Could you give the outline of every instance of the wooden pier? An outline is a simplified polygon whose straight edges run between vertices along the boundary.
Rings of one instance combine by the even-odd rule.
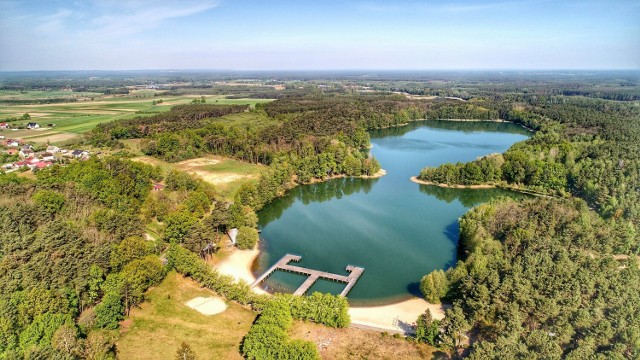
[[[292,261],[297,262],[301,260],[301,256],[289,254],[286,254],[255,281],[251,285],[251,287],[255,287],[263,281],[275,271],[278,270],[282,270],[309,276],[304,282],[294,293],[294,295],[304,295],[307,291],[319,278],[323,278],[347,284],[339,296],[345,297],[348,294],[364,271],[364,268],[348,265],[345,269],[351,273],[347,276],[346,276],[315,270],[288,264]]]

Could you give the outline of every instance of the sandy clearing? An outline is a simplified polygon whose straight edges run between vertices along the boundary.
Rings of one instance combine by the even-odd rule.
[[[237,180],[250,178],[253,176],[247,175],[242,175],[231,173],[222,173],[212,174],[211,172],[200,170],[192,170],[191,172],[202,178],[205,181],[210,183],[214,185],[224,184],[232,182]]]
[[[189,168],[204,166],[215,165],[221,162],[220,161],[219,159],[209,158],[195,158],[197,159],[193,159],[187,160],[177,163],[178,166]]]
[[[226,303],[220,298],[216,297],[197,297],[185,303],[187,306],[203,314],[208,316],[218,314],[225,311],[227,307]]]
[[[256,247],[252,250],[242,250],[236,249],[226,258],[216,265],[216,270],[221,274],[232,276],[236,281],[243,280],[249,284],[253,283],[256,279],[251,270],[254,262],[260,253],[260,250]],[[267,292],[258,287],[252,289],[257,293],[264,294],[268,294]]]
[[[413,323],[415,323],[419,315],[423,314],[428,308],[431,312],[432,316],[436,319],[440,319],[444,318],[444,306],[439,304],[431,304],[420,298],[414,298],[397,303],[382,306],[364,307],[350,307],[349,312],[352,324],[367,326],[395,331],[411,332]]]

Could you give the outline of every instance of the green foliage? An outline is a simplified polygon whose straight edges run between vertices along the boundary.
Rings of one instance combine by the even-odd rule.
[[[525,358],[535,356],[542,358],[578,357],[599,352],[608,358],[623,358],[630,354],[640,354],[637,331],[640,325],[635,319],[640,319],[640,270],[635,256],[615,260],[612,256],[628,250],[628,235],[620,236],[625,222],[605,221],[587,208],[583,202],[534,199],[519,203],[509,201],[496,204],[481,205],[461,218],[461,243],[465,256],[461,273],[448,272],[451,289],[450,294],[456,301],[442,323],[444,344],[454,347],[464,343],[464,332],[472,326],[478,339],[473,346],[472,358],[479,359],[502,357]]]
[[[165,225],[164,234],[164,240],[170,243],[175,244],[181,243],[189,233],[192,227],[197,223],[198,219],[188,212],[184,211],[176,211],[166,216],[164,220]]]
[[[38,206],[39,208],[47,214],[52,215],[60,211],[63,207],[65,203],[65,199],[64,195],[54,191],[46,190],[41,190],[32,197],[34,201]]]
[[[415,337],[417,341],[426,343],[433,346],[437,345],[439,341],[440,329],[440,321],[433,319],[432,315],[429,309],[427,309],[424,314],[422,314],[418,317],[417,322],[416,333]]]
[[[124,312],[125,308],[122,302],[120,294],[112,292],[107,292],[103,298],[100,304],[97,305],[95,309],[96,317],[95,322],[95,326],[99,328],[111,329],[115,329],[119,326],[119,322],[124,319]]]
[[[258,240],[258,232],[256,229],[243,226],[238,229],[238,232],[236,242],[239,249],[245,250],[254,248]]]
[[[263,359],[320,359],[315,344],[306,341],[289,339],[287,332],[292,325],[293,321],[290,305],[286,297],[277,297],[265,304],[264,309],[244,339],[242,346],[242,352],[246,358],[258,360]]]
[[[42,347],[46,347],[50,346],[53,335],[63,324],[73,324],[72,318],[67,314],[58,314],[46,313],[35,318],[33,322],[26,327],[20,334],[19,342],[21,350],[28,350],[32,348]]]
[[[152,253],[151,245],[141,237],[133,236],[124,239],[118,244],[113,247],[110,257],[110,266],[116,271],[120,271],[125,265],[134,260],[139,259],[147,255]]]
[[[434,304],[438,304],[442,298],[446,296],[449,288],[448,281],[444,271],[442,270],[435,270],[430,273],[422,278],[420,284],[420,289],[423,295],[427,301]]]

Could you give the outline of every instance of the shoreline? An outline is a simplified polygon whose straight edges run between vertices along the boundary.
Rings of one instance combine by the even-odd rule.
[[[443,188],[464,189],[493,189],[498,188],[498,186],[490,184],[466,185],[454,184],[448,185],[450,184],[443,184],[430,181],[419,180],[416,176],[411,176],[410,181],[418,184],[435,186]],[[513,190],[516,191],[518,190]]]
[[[561,196],[539,193],[535,191],[531,190],[518,188],[519,187],[504,186],[493,184],[464,185],[456,184],[443,184],[430,181],[426,181],[418,179],[417,176],[412,176],[409,180],[413,182],[421,185],[436,186],[441,188],[458,189],[501,189],[520,193],[533,196],[551,198],[562,198]]]
[[[324,179],[316,178],[311,179],[309,182],[301,183],[297,183],[293,188],[297,186],[303,185],[307,185],[320,183],[328,181],[335,179],[346,178],[371,179],[376,179],[381,177],[387,174],[386,170],[380,168],[375,174],[371,175],[349,176],[343,174],[330,176]]]
[[[445,317],[444,310],[449,306],[441,304],[432,304],[421,298],[413,298],[390,304],[373,306],[348,306],[352,324],[372,328],[381,331],[387,330],[393,332],[411,333],[411,325],[417,321],[417,317],[429,309],[435,319],[441,319]],[[213,266],[220,274],[232,276],[237,281],[244,281],[251,285],[256,279],[252,269],[261,251],[257,245],[253,250],[244,250],[234,249],[230,255],[217,264]],[[251,289],[256,293],[272,295],[258,286]]]

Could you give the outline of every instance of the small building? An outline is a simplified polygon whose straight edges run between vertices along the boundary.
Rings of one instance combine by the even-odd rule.
[[[6,150],[6,153],[9,155],[16,155],[18,152],[19,151],[15,148],[10,148]]]
[[[233,228],[228,231],[228,235],[233,245],[234,244],[235,246],[236,242],[236,239],[238,234],[238,230],[237,228]]]
[[[51,162],[47,161],[39,161],[36,163],[31,165],[34,165],[34,168],[39,169],[41,169],[52,166],[53,165]]]
[[[27,129],[39,129],[40,127],[40,125],[34,122],[31,122],[27,124]]]
[[[13,147],[19,147],[21,142],[19,139],[10,139],[6,141],[6,146]]]
[[[53,161],[55,160],[55,156],[51,153],[45,152],[46,153],[42,153],[41,156],[43,161]]]
[[[72,156],[75,158],[86,158],[89,156],[89,152],[85,150],[74,150],[71,152],[71,156]]]
[[[165,187],[165,185],[159,183],[155,183],[153,186],[153,190],[156,191],[160,191],[164,189]]]
[[[19,156],[23,158],[26,158],[30,157],[34,155],[34,151],[30,149],[24,149],[24,148],[20,150],[19,155]]]
[[[60,149],[56,146],[49,146],[46,148],[46,152],[54,154],[55,153],[60,152]]]
[[[9,129],[10,126],[9,125],[7,122],[0,122],[0,129]]]
[[[22,146],[22,149],[25,150],[32,150],[34,149],[33,145],[29,144],[26,144]]]

